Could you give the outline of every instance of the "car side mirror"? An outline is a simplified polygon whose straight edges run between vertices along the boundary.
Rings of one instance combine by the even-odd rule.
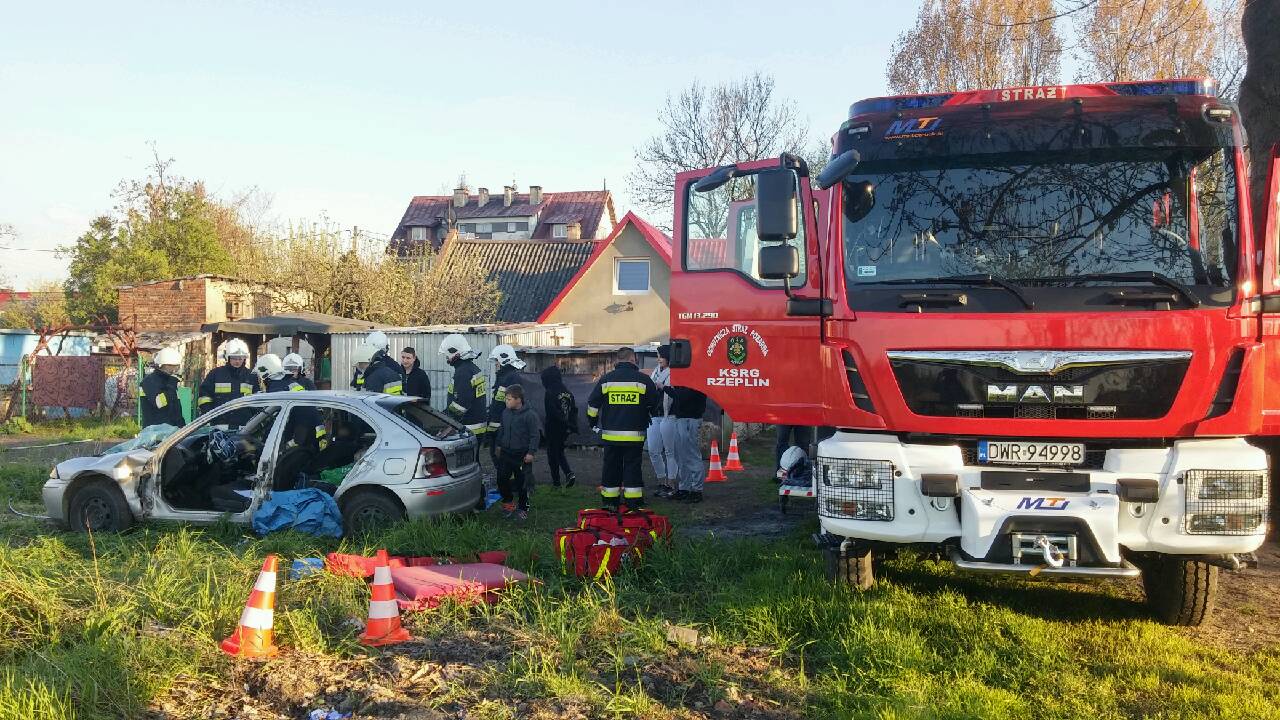
[[[793,170],[782,168],[772,168],[760,172],[757,177],[757,193],[756,197],[757,219],[757,234],[760,240],[766,242],[783,242],[795,238],[798,233],[797,206],[797,176]]]
[[[762,279],[771,280],[788,280],[796,277],[800,274],[798,250],[794,246],[787,244],[777,244],[762,247],[759,252],[759,274]]]

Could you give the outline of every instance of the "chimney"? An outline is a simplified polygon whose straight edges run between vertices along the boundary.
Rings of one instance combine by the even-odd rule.
[[[453,204],[454,208],[462,208],[467,204],[469,197],[469,191],[464,187],[458,187],[454,189]]]
[[[513,204],[515,193],[515,187],[510,185],[504,187],[504,207],[509,207]]]
[[[478,207],[483,207],[489,200],[489,192],[487,188],[481,187],[478,190]]]
[[[542,201],[542,187],[537,185],[529,185],[529,203],[532,205],[539,205]]]
[[[574,221],[567,224],[566,233],[566,239],[572,241],[581,240],[581,223],[577,221]]]

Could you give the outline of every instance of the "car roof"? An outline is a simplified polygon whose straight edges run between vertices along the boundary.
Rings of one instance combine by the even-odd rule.
[[[255,394],[234,399],[226,404],[246,404],[264,400],[286,400],[295,401],[308,399],[317,400],[337,401],[354,404],[376,404],[375,401],[397,400],[408,401],[414,398],[364,391],[340,390],[318,390],[314,391],[279,391]]]

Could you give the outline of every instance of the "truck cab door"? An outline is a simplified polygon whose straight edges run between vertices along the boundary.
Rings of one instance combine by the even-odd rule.
[[[1261,289],[1261,337],[1265,359],[1264,366],[1262,435],[1280,435],[1280,143],[1273,147],[1266,172],[1268,178],[1262,207],[1254,208],[1255,213],[1264,213],[1263,234],[1257,241],[1262,257],[1260,277]]]
[[[820,303],[822,282],[816,214],[809,178],[803,163],[787,168],[779,158],[738,164],[730,170],[710,168],[678,174],[676,183],[674,235],[670,292],[673,384],[698,389],[710,397],[735,421],[823,425],[823,374],[816,371],[825,314],[829,314],[829,303]],[[768,279],[762,273],[760,249],[776,243],[762,242],[756,201],[762,173],[783,170],[792,174],[796,192],[796,237],[785,242],[798,250],[798,274],[792,280]],[[694,185],[715,173],[733,175],[725,182],[709,190]]]

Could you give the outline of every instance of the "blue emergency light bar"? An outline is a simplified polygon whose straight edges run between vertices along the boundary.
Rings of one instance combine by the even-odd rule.
[[[1111,83],[1025,87],[961,92],[871,98],[854,103],[850,108],[850,117],[871,113],[881,113],[969,104],[997,104],[1044,100],[1055,101],[1089,97],[1188,95],[1216,97],[1218,93],[1217,82],[1210,78]]]

